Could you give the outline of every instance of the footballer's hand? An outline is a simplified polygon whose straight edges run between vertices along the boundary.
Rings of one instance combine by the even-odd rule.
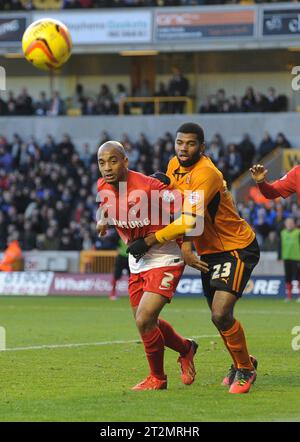
[[[158,171],[151,175],[150,176],[160,181],[164,184],[169,186],[171,182],[170,178],[165,174],[161,172]]]
[[[209,271],[209,267],[207,263],[203,261],[202,261],[192,252],[186,252],[182,250],[182,252],[183,258],[186,264],[204,273],[206,273]]]
[[[146,254],[150,247],[150,246],[147,245],[144,238],[141,238],[131,243],[127,249],[127,253],[129,253],[135,257],[137,262]]]
[[[101,237],[105,236],[105,235],[107,231],[107,223],[104,224],[101,220],[97,222],[96,229],[98,233],[98,236]]]
[[[260,183],[264,181],[268,171],[263,165],[259,164],[255,165],[253,165],[249,170],[254,181],[256,181],[256,183]]]
[[[155,234],[151,234],[144,238],[144,239],[147,246],[150,247],[158,243],[159,243],[159,242],[156,237]]]

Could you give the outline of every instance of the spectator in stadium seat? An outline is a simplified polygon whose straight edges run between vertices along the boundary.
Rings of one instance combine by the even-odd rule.
[[[33,102],[31,96],[30,97],[26,88],[23,88],[16,101],[16,114],[19,115],[32,115],[33,113]]]
[[[59,163],[64,164],[68,164],[69,161],[75,150],[74,144],[72,142],[69,134],[64,134],[62,140],[58,145],[56,149],[56,151],[58,155],[58,159]]]
[[[89,97],[88,97],[86,101],[86,103],[84,111],[84,115],[96,115],[97,113],[97,107],[96,102],[93,98]]]
[[[8,115],[15,116],[13,115],[17,115],[16,106],[16,99],[14,97],[14,93],[11,91],[10,90],[8,94],[7,109]]]
[[[221,89],[218,89],[216,95],[217,107],[217,111],[220,112],[224,112],[224,105],[226,102],[227,101],[226,96],[225,90],[223,88],[219,88]]]
[[[62,234],[60,239],[59,250],[65,251],[69,250],[73,250],[72,238],[71,237],[70,232],[68,228],[64,228],[62,231]]]
[[[276,91],[274,87],[270,87],[268,88],[267,97],[267,103],[268,107],[267,108],[269,112],[273,112],[278,110],[278,106],[277,101]]]
[[[254,90],[252,87],[248,87],[245,92],[245,94],[242,99],[241,103],[242,111],[245,112],[253,112],[255,109],[256,101],[255,97]]]
[[[222,148],[217,142],[213,141],[212,141],[209,146],[206,153],[212,160],[216,167],[222,155],[223,157],[224,153],[224,152]]]
[[[90,152],[90,147],[89,143],[84,143],[79,155],[80,159],[86,168],[89,168],[93,160],[93,157]]]
[[[268,101],[266,97],[262,93],[258,92],[256,92],[255,95],[255,103],[253,109],[253,111],[258,112],[264,112],[268,111]]]
[[[230,97],[229,102],[229,112],[234,113],[241,112],[241,106],[240,106],[238,98],[234,95]]]
[[[135,146],[141,154],[145,154],[146,156],[150,158],[152,155],[151,149],[151,145],[149,141],[144,133],[140,133],[138,141],[135,144]]]
[[[216,104],[216,100],[214,96],[207,96],[204,100],[202,104],[201,104],[198,112],[201,113],[217,113],[218,111],[217,105]]]
[[[118,83],[117,85],[117,89],[116,93],[114,97],[114,101],[116,108],[116,113],[120,112],[119,111],[119,107],[122,100],[128,96],[126,89],[126,88],[123,83]],[[124,108],[124,112],[125,114],[129,114],[129,108],[127,103],[125,103]]]
[[[223,139],[221,135],[219,134],[221,133],[215,133],[211,141],[211,143],[216,143],[219,147],[220,145],[220,147],[223,152],[225,151],[225,144]]]
[[[87,100],[84,93],[84,88],[82,84],[81,83],[77,83],[75,89],[75,93],[72,102],[72,108],[80,109],[81,115],[85,115],[86,113],[86,108]]]
[[[45,91],[41,91],[39,96],[39,100],[36,102],[34,106],[35,110],[35,115],[42,116],[46,116],[49,109],[49,101],[47,98],[46,93]]]
[[[49,103],[49,108],[47,114],[48,115],[50,116],[54,116],[63,115],[65,110],[65,105],[63,100],[61,99],[60,94],[58,91],[54,91],[52,95],[52,97]]]
[[[97,97],[96,106],[96,110],[97,114],[101,114],[108,115],[113,114],[115,113],[114,102],[113,94],[111,93],[110,89],[107,84],[101,84],[99,93]]]
[[[277,111],[281,112],[284,111],[288,111],[288,97],[286,95],[282,94],[277,96]]]
[[[53,152],[54,154],[56,150],[56,145],[52,136],[53,135],[48,134],[45,142],[41,147],[41,157],[42,161],[48,162],[51,160],[52,156]]]
[[[228,145],[227,149],[227,153],[226,157],[227,161],[227,174],[229,177],[231,182],[233,181],[240,175],[242,167],[242,163],[241,156],[237,149],[236,144],[232,143]]]
[[[278,133],[276,138],[275,141],[275,147],[278,148],[278,147],[282,149],[286,149],[291,148],[291,144],[290,143],[282,132],[281,132],[279,133]]]
[[[14,135],[13,133],[13,140],[11,146],[11,152],[13,160],[13,164],[14,168],[18,168],[21,151],[22,140],[19,135],[15,133]]]
[[[260,246],[261,246],[267,237],[270,231],[271,230],[269,225],[266,220],[266,209],[262,207],[260,207],[257,211],[257,215],[254,221],[253,225],[254,225],[257,236],[257,240]]]
[[[32,250],[36,248],[36,235],[33,230],[33,227],[30,221],[25,221],[24,226],[24,230],[21,236],[21,242],[22,248],[24,251],[28,251]]]
[[[264,136],[259,146],[259,158],[261,158],[265,156],[271,152],[275,147],[275,144],[270,135],[269,132],[265,131]]]
[[[253,161],[253,159],[255,155],[255,147],[253,143],[250,138],[249,134],[245,134],[243,137],[242,141],[240,142],[238,146],[238,150],[241,156],[242,162],[242,167],[241,172],[249,168]]]
[[[129,162],[129,167],[131,168],[135,168],[137,163],[139,159],[139,151],[134,147],[132,145],[130,141],[126,141],[126,142],[123,141],[122,143],[126,151],[126,154],[128,158]]]
[[[169,96],[174,97],[183,96],[187,96],[188,91],[189,87],[189,82],[187,78],[183,76],[181,70],[177,67],[173,67],[172,71],[173,75],[169,83],[168,88],[168,92]],[[170,112],[173,113],[179,113],[179,114],[183,113],[184,107],[184,102],[170,103]]]
[[[12,171],[13,163],[13,158],[11,154],[8,149],[7,145],[3,144],[4,145],[0,145],[0,168],[2,168],[8,173]]]

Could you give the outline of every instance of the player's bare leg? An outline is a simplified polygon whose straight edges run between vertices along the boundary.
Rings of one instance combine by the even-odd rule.
[[[229,393],[245,393],[249,391],[256,378],[256,371],[257,363],[256,359],[250,356],[247,348],[246,341],[243,329],[239,321],[236,320],[233,313],[235,304],[238,298],[234,295],[228,292],[222,291],[216,291],[212,299],[209,300],[212,316],[212,320],[219,332],[232,358],[234,363],[231,367],[228,377],[228,383],[230,387]]]

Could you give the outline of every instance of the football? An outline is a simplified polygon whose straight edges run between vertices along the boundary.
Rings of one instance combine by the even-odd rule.
[[[45,18],[34,22],[25,30],[22,39],[22,47],[25,58],[33,65],[38,68],[44,70],[54,70],[60,68],[70,57],[72,50],[72,41],[70,33],[66,25],[59,21],[49,18]]]

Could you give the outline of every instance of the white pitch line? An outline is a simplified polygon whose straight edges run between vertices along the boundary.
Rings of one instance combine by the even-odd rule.
[[[72,348],[78,347],[93,346],[111,345],[122,344],[140,343],[142,341],[136,340],[117,340],[115,341],[107,341],[87,343],[81,343],[59,344],[48,344],[36,346],[21,347],[7,348],[1,351],[21,351],[32,350],[49,349]],[[195,339],[214,338],[219,337],[219,335],[201,335],[199,336],[191,336]]]
[[[300,314],[300,305],[299,307],[299,311],[295,310],[294,311],[282,310],[246,310],[241,308],[241,309],[237,308],[236,311],[237,311],[237,315],[241,313],[241,314],[266,315],[270,316],[274,315],[283,315],[292,316],[296,315],[299,316]],[[169,312],[167,313],[197,313],[210,314],[210,310],[208,309],[171,309],[167,311]]]

